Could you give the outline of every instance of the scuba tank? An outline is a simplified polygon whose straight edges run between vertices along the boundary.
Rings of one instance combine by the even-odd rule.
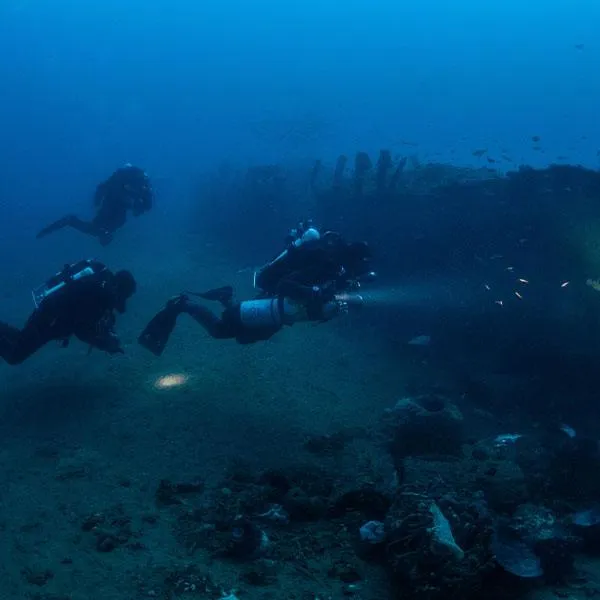
[[[35,307],[38,309],[42,302],[52,295],[57,293],[62,290],[69,284],[76,281],[99,274],[107,270],[106,266],[92,259],[88,259],[69,265],[65,265],[62,271],[58,272],[44,283],[32,291],[32,295]]]
[[[318,315],[312,314],[307,305],[299,301],[295,301],[287,297],[265,298],[245,301],[240,304],[240,320],[243,326],[249,328],[279,328],[285,325],[290,325],[302,321],[327,321],[348,312],[350,308],[361,307],[364,303],[363,297],[357,294],[337,294],[321,305]]]
[[[288,255],[288,249],[286,249],[272,260],[254,273],[253,282],[254,288],[265,289],[269,287],[269,282],[274,282],[287,272],[287,267],[285,261]],[[310,227],[293,230],[292,240],[290,246],[298,248],[307,242],[319,240],[321,236],[320,232],[315,227],[309,226]]]
[[[288,298],[265,298],[241,302],[240,307],[240,320],[243,326],[249,328],[278,328],[284,325],[290,325],[296,321],[302,319],[303,308],[299,305],[295,304]]]

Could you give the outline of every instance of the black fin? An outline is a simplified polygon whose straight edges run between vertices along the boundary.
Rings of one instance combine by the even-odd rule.
[[[157,356],[161,356],[167,344],[171,334],[175,326],[180,311],[171,306],[168,306],[155,315],[138,338],[138,343]]]

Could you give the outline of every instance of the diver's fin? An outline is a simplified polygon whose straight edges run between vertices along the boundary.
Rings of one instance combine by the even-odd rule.
[[[230,304],[233,297],[233,286],[224,286],[222,287],[213,289],[206,292],[199,293],[193,292],[185,292],[207,300],[220,302],[222,305],[227,306]]]
[[[177,318],[180,313],[174,306],[167,306],[155,315],[138,338],[138,343],[157,356],[161,356],[168,342],[170,336],[175,326]]]

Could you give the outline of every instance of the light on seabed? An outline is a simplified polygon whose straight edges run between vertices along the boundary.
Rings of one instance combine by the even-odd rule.
[[[154,388],[162,390],[169,389],[182,386],[186,383],[188,379],[188,375],[177,373],[160,376],[156,379],[154,383]]]

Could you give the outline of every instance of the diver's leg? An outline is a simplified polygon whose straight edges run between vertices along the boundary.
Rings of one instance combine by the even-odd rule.
[[[181,295],[169,301],[165,307],[153,317],[138,338],[138,343],[157,356],[162,354],[168,342],[170,336],[176,324],[177,318],[181,313],[187,313],[206,330],[211,337],[218,339],[231,338],[235,336],[221,319],[207,308],[190,302],[185,295]]]
[[[224,286],[222,287],[213,289],[206,292],[199,293],[195,292],[187,292],[194,295],[210,301],[218,301],[226,308],[230,307],[233,303],[233,286]]]
[[[219,339],[229,339],[235,337],[235,334],[223,319],[223,318],[216,315],[210,310],[203,306],[186,301],[184,312],[190,316],[203,327],[212,338]]]
[[[48,336],[49,330],[43,327],[34,318],[30,318],[24,328],[20,330],[0,321],[0,357],[7,363],[11,365],[17,365],[23,362],[53,338]]]
[[[14,364],[12,360],[13,351],[18,341],[20,334],[20,330],[3,322],[0,322],[0,357],[10,364]]]
[[[99,237],[99,232],[97,227],[93,223],[84,221],[74,215],[68,215],[52,223],[40,231],[35,237],[39,239],[64,228],[69,227],[73,228],[85,234],[94,236],[95,237]]]

